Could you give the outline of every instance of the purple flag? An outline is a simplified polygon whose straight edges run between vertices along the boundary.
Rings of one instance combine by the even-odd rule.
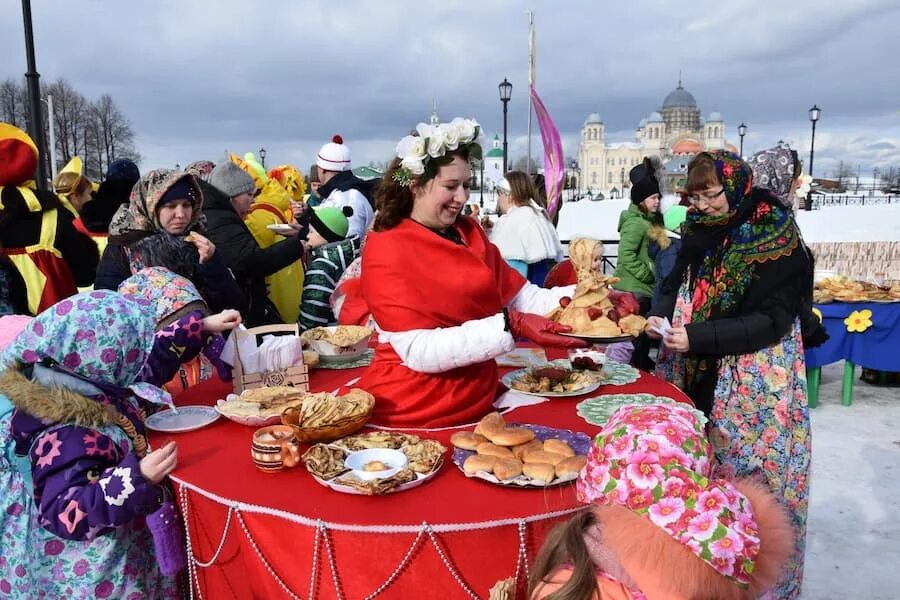
[[[548,202],[547,213],[552,217],[558,209],[565,172],[563,152],[559,133],[551,117],[532,84],[530,90],[544,149],[544,163],[545,189]]]

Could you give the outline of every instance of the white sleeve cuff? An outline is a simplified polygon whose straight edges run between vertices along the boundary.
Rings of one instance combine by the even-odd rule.
[[[529,282],[527,282],[509,304],[509,308],[516,311],[544,315],[559,307],[559,299],[565,296],[571,297],[574,293],[576,285],[571,285],[546,289]]]
[[[412,330],[401,332],[392,332],[384,331],[379,328],[379,343],[390,343],[400,358],[403,365],[414,371],[426,373],[438,373],[486,361],[511,350],[516,346],[511,334],[505,330],[505,321],[502,312],[482,319],[468,321],[457,327]]]

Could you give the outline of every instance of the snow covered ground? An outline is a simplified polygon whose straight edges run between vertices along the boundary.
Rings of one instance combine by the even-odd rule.
[[[800,211],[797,218],[806,243],[852,241],[900,241],[900,204],[864,206],[833,206],[811,211]],[[563,205],[560,215],[558,229],[561,240],[569,240],[581,237],[609,240],[618,239],[617,226],[620,213],[628,207],[629,199],[568,202]]]

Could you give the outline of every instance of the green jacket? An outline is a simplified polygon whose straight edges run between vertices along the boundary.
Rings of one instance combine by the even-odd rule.
[[[298,322],[301,331],[315,327],[333,325],[336,321],[330,305],[330,298],[342,274],[354,259],[360,255],[361,241],[358,235],[341,241],[327,244],[310,251],[310,262],[305,274],[300,311]]]
[[[618,226],[620,237],[616,270],[614,275],[620,278],[619,282],[613,285],[614,289],[642,294],[646,296],[652,296],[653,288],[655,281],[654,262],[650,258],[648,254],[649,239],[647,235],[648,229],[653,223],[653,215],[644,214],[638,206],[632,203],[629,208],[621,213]]]

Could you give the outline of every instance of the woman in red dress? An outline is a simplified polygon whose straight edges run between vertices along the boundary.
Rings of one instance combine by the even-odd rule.
[[[539,344],[569,347],[583,347],[583,341],[559,335],[570,329],[541,317],[557,305],[560,297],[573,294],[572,287],[546,290],[529,283],[505,262],[476,221],[460,214],[468,199],[471,179],[470,158],[479,158],[478,125],[473,121],[458,119],[438,126],[420,123],[415,134],[402,139],[379,192],[377,217],[362,254],[362,294],[378,329],[378,344],[373,362],[359,385],[376,396],[374,423],[400,427],[439,427],[474,422],[490,410],[496,396],[498,376],[495,357],[514,348],[516,337],[524,336]]]

